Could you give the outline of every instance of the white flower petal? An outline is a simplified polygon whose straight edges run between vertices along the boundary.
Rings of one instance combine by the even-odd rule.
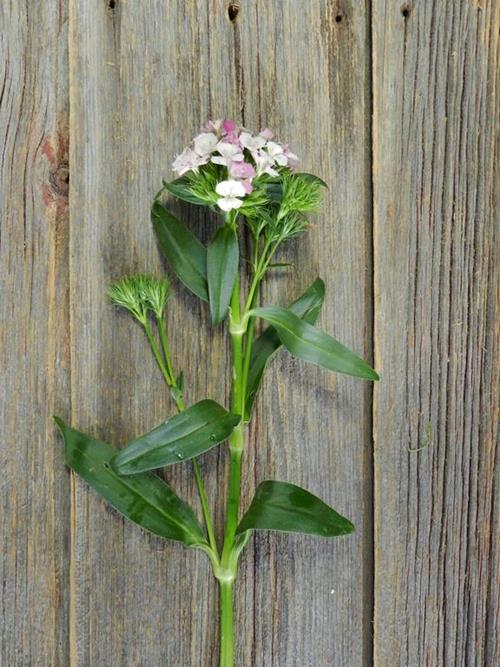
[[[283,153],[283,147],[275,142],[271,141],[268,141],[266,147],[269,154],[270,155],[274,157]]]
[[[254,136],[247,132],[242,132],[239,137],[240,144],[251,151],[259,150],[261,148],[266,144],[266,139],[261,136]]]
[[[242,204],[241,200],[235,197],[225,197],[217,200],[217,204],[223,211],[228,212],[231,210],[240,208]]]
[[[246,193],[245,189],[241,182],[232,179],[220,182],[215,186],[216,193],[224,197],[244,197]]]
[[[215,148],[217,144],[218,140],[216,136],[212,133],[201,133],[194,138],[194,149],[197,154],[201,155],[205,155],[211,153]]]
[[[285,154],[281,153],[283,154],[277,154],[275,157],[275,161],[278,165],[282,166],[286,166],[288,163],[288,158]]]
[[[215,164],[223,165],[224,166],[228,166],[228,159],[222,156],[215,155],[211,157],[211,162]],[[230,159],[229,162],[231,162]]]

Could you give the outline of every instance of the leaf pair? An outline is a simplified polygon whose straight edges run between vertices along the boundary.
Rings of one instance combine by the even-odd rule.
[[[164,538],[180,541],[189,546],[205,545],[206,541],[201,528],[192,509],[177,496],[168,484],[152,473],[143,473],[129,477],[122,477],[112,469],[111,462],[119,450],[110,445],[69,427],[60,418],[54,418],[64,438],[66,463],[115,508],[127,518],[153,533]]]
[[[117,510],[128,519],[160,537],[179,541],[190,547],[207,546],[207,542],[193,510],[178,497],[168,484],[153,473],[144,472],[130,476],[120,476],[113,468],[113,461],[117,461],[119,449],[69,427],[56,416],[55,420],[64,438],[66,463]],[[260,485],[250,506],[236,530],[240,534],[253,529],[308,533],[329,537],[347,534],[354,529],[351,523],[310,493],[291,484],[267,481]]]
[[[312,326],[317,320],[324,300],[325,286],[321,279],[317,278],[301,296],[286,309],[277,307],[257,308],[250,311],[249,315],[259,317],[269,322],[272,326],[267,327],[253,345],[249,370],[245,406],[245,422],[249,421],[256,395],[261,383],[266,366],[283,344],[292,354],[304,360],[324,367],[328,369],[366,379],[378,380],[378,375],[366,362],[330,336]]]
[[[191,508],[181,500],[163,480],[148,471],[194,458],[214,447],[228,437],[240,420],[239,416],[234,415],[212,400],[203,400],[165,422],[148,433],[134,440],[120,450],[67,426],[58,418],[54,418],[65,439],[65,462],[95,489],[114,507],[129,519],[161,537],[180,541],[191,547],[206,543],[204,535]]]
[[[152,209],[152,222],[162,250],[170,265],[181,281],[195,294],[205,301],[209,301],[213,324],[218,325],[226,316],[238,268],[239,258],[239,251],[236,233],[231,225],[225,224],[217,230],[207,249],[187,227],[158,202],[154,202]],[[192,203],[198,203],[187,198],[189,191],[178,193],[186,187],[174,182],[167,185],[169,190],[178,197]]]

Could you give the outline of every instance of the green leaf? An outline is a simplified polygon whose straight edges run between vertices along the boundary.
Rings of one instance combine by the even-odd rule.
[[[261,383],[266,366],[280,347],[282,343],[277,331],[273,326],[268,326],[253,344],[247,384],[247,393],[245,403],[245,421],[249,422],[255,398]],[[324,300],[325,290],[324,282],[318,277],[307,290],[294,302],[289,306],[289,310],[311,324],[316,322]]]
[[[203,245],[186,226],[158,202],[153,202],[151,215],[153,225],[163,253],[171,267],[178,277],[191,291],[204,300],[208,300],[207,282],[206,277],[207,272],[206,265],[206,249]]]
[[[170,182],[163,181],[164,188],[176,198],[189,203],[197,205],[207,205],[207,202],[194,194],[191,190],[189,180],[184,176]]]
[[[130,475],[170,465],[194,458],[209,450],[228,437],[240,420],[239,416],[230,413],[214,401],[205,399],[163,423],[146,434],[132,441],[117,453],[111,463],[114,470],[121,475]]]
[[[268,480],[260,484],[249,508],[238,525],[237,535],[253,529],[264,530],[274,530],[282,532],[294,532],[318,535],[324,537],[334,537],[348,534],[354,531],[354,526],[350,521],[339,514],[316,496],[298,486],[283,482]]]
[[[370,380],[378,380],[379,376],[367,363],[335,339],[311,325],[286,308],[276,307],[257,308],[248,312],[252,316],[258,316],[274,325],[284,346],[295,356],[304,360],[334,371]]]
[[[239,257],[239,251],[238,240],[234,229],[229,225],[224,225],[217,230],[207,250],[207,276],[210,307],[213,325],[218,325],[225,317],[228,309],[238,269]]]
[[[62,433],[65,444],[65,459],[67,464],[114,507],[126,517],[151,532],[164,538],[180,541],[190,547],[207,543],[192,509],[181,500],[166,483],[154,474],[147,473],[125,478],[118,476],[111,468],[110,461],[118,450],[109,444],[96,440],[85,434],[69,427],[61,419],[54,417],[55,421]]]

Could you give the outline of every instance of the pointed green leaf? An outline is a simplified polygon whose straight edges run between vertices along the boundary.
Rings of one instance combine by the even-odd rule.
[[[189,181],[185,176],[184,176],[170,182],[163,181],[164,188],[176,198],[189,203],[197,205],[207,205],[207,202],[197,196],[191,191]]]
[[[267,480],[260,484],[248,510],[244,515],[237,529],[237,535],[253,529],[262,530],[273,530],[283,532],[294,532],[318,535],[324,537],[334,537],[348,534],[354,531],[354,526],[350,521],[339,514],[320,499],[306,490],[292,484],[277,481]]]
[[[117,453],[111,463],[114,470],[121,475],[129,475],[170,465],[194,458],[209,450],[228,437],[240,420],[239,416],[230,413],[214,401],[205,399],[163,423],[148,433],[132,441]]]
[[[110,461],[118,450],[109,444],[96,440],[85,434],[69,427],[61,419],[54,417],[64,439],[66,464],[70,467],[114,507],[126,517],[151,532],[164,538],[181,541],[189,547],[207,543],[192,509],[181,500],[165,482],[151,472],[131,477],[121,477],[111,469]]]
[[[301,319],[294,313],[284,308],[272,307],[257,308],[250,311],[250,315],[260,317],[274,325],[284,346],[295,356],[304,360],[334,371],[370,380],[378,380],[379,376],[369,365],[369,364],[333,338]]]
[[[245,404],[245,421],[249,422],[255,398],[261,383],[266,366],[280,347],[282,343],[277,331],[273,326],[268,326],[253,344],[247,384],[247,392]],[[316,322],[324,300],[325,290],[324,282],[318,277],[309,288],[294,302],[289,306],[289,310],[311,324]]]
[[[208,300],[208,296],[206,276],[206,249],[203,245],[186,226],[158,202],[153,202],[151,215],[153,226],[163,253],[171,267],[178,277],[191,291],[204,300]]]
[[[218,325],[225,317],[228,309],[239,263],[239,251],[238,240],[234,229],[228,225],[224,225],[217,230],[207,250],[207,272],[209,299],[213,325]]]

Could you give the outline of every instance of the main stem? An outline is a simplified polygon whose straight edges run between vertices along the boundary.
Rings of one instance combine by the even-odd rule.
[[[245,408],[247,385],[253,339],[254,331],[254,321],[252,317],[243,327],[240,305],[239,280],[237,276],[232,295],[230,317],[230,330],[232,349],[232,363],[233,367],[231,408],[234,413],[241,415],[241,421],[229,437],[230,463],[230,474],[226,516],[225,534],[220,566],[216,575],[220,585],[220,620],[221,634],[220,667],[234,667],[233,587],[236,574],[238,556],[248,539],[241,536],[237,539],[236,532],[238,523],[241,491],[241,466],[245,440]],[[270,243],[266,244],[257,265],[248,297],[244,307],[243,318],[255,304],[259,285],[275,248],[269,253]],[[246,337],[245,349],[242,348]]]
[[[244,332],[240,328],[241,320],[239,286],[239,281],[236,277],[231,300],[230,331],[232,347],[232,362],[233,368],[231,406],[232,411],[242,416],[242,420],[234,430],[229,439],[230,461],[230,476],[226,515],[225,533],[219,573],[216,574],[220,585],[220,620],[221,634],[220,667],[233,667],[234,655],[233,600],[233,583],[236,576],[237,561],[235,544],[239,513],[241,486],[241,464],[244,445],[244,426],[243,422],[245,398],[243,359],[243,340]]]
[[[220,667],[233,667],[234,661],[234,633],[233,610],[233,581],[219,581],[220,597],[220,633],[221,637],[220,646]]]

